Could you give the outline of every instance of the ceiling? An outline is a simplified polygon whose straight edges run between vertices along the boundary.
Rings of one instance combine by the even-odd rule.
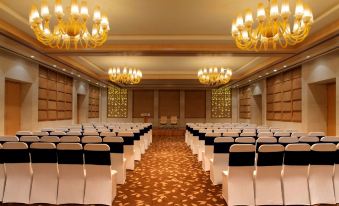
[[[144,79],[195,79],[197,70],[202,67],[208,66],[220,66],[229,67],[234,70],[234,79],[241,79],[255,72],[270,66],[302,51],[308,47],[304,45],[312,46],[312,40],[320,40],[316,38],[325,26],[338,22],[339,0],[304,0],[313,8],[314,22],[309,40],[303,45],[283,50],[260,52],[254,52],[242,51],[236,48],[231,38],[230,33],[232,19],[247,8],[251,8],[255,11],[257,4],[266,0],[149,0],[145,1],[129,0],[87,0],[90,12],[92,14],[95,4],[101,5],[102,11],[108,14],[111,29],[109,33],[108,42],[102,47],[94,49],[61,51],[44,47],[34,40],[34,35],[28,24],[28,17],[31,5],[35,3],[40,4],[41,0],[30,0],[20,1],[0,0],[0,19],[9,26],[0,26],[0,34],[12,34],[23,43],[49,56],[61,64],[66,64],[91,77],[102,81],[107,79],[107,68],[115,66],[131,66],[141,69],[144,74]],[[63,0],[64,9],[72,0]],[[54,1],[49,0],[50,11],[52,11]],[[294,8],[295,0],[291,0],[291,8]],[[336,33],[338,28],[333,28]]]

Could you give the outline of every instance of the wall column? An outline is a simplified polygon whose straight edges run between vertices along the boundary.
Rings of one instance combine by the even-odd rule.
[[[0,67],[0,135],[4,135],[4,129],[5,109],[5,76],[4,72]]]
[[[154,126],[158,126],[159,124],[159,90],[154,90],[154,107],[153,116],[154,114],[153,120],[153,124]]]
[[[184,126],[185,124],[185,90],[180,90],[180,115],[178,123],[179,126]]]

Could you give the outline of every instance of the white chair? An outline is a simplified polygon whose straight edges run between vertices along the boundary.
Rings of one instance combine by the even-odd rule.
[[[70,130],[72,131],[67,132],[65,136],[78,136],[78,137],[82,136],[82,134],[79,130],[75,131],[74,131]]]
[[[40,203],[55,204],[57,203],[58,173],[57,155],[56,150],[56,146],[52,143],[32,143],[30,147],[31,160],[33,173],[32,183],[30,197],[30,203],[33,204]]]
[[[64,136],[67,134],[63,131],[53,131],[55,132],[51,132],[50,135],[53,136],[58,136],[59,137]]]
[[[273,136],[277,138],[284,137],[290,137],[291,135],[291,133],[287,132],[275,132]]]
[[[34,136],[38,136],[40,138],[43,136],[47,136],[50,134],[47,132],[37,131],[33,131],[32,134]]]
[[[273,133],[271,132],[260,132],[259,134],[258,132],[258,137],[273,137]]]
[[[40,140],[38,136],[21,136],[20,138],[20,142],[24,142],[29,145],[34,142],[39,142]]]
[[[277,139],[274,137],[259,137],[256,142],[256,151],[258,151],[259,147],[264,144],[275,144],[277,143]]]
[[[328,143],[332,143],[337,144],[339,143],[339,137],[335,136],[324,136],[326,137],[322,137],[320,140],[320,142]]]
[[[63,136],[60,138],[60,142],[63,143],[80,143],[81,140],[80,139],[78,136]]]
[[[263,144],[258,148],[257,163],[255,176],[255,201],[256,205],[284,205],[283,198],[281,180],[281,174],[283,162],[284,152],[284,146],[277,144]]]
[[[159,124],[160,122],[160,126],[166,126],[168,124],[168,120],[167,116],[161,116],[160,119]]]
[[[170,119],[170,123],[172,126],[176,126],[178,123],[178,117],[176,116],[171,116]]]
[[[307,133],[301,132],[292,132],[291,137],[298,137],[298,138],[303,136],[307,136]]]
[[[309,173],[309,179],[308,177],[311,204],[336,204],[335,196],[333,180],[333,174],[335,161],[336,145],[331,143],[318,143],[311,146],[311,153]]]
[[[6,176],[6,181],[4,189],[3,197],[2,202],[5,203],[22,203],[29,204],[30,200],[30,193],[31,189],[32,175],[30,159],[28,147],[26,143],[22,142],[7,142],[3,144],[3,157],[5,166]]]
[[[311,145],[319,142],[319,138],[316,136],[303,136],[299,138],[299,142],[302,143],[307,143]]]
[[[198,148],[198,162],[203,161],[203,159],[205,155],[205,144],[206,138],[211,138],[221,136],[221,134],[219,133],[208,132],[206,133],[200,133],[199,137]]]
[[[256,132],[242,132],[240,135],[240,137],[256,137],[257,136]]]
[[[234,139],[231,137],[218,137],[214,139],[213,156],[209,161],[210,161],[210,178],[211,180],[214,185],[222,184],[222,171],[228,170],[229,160],[229,151],[230,147],[234,144]]]
[[[60,142],[60,138],[57,136],[43,136],[42,138],[41,136],[40,142],[53,143],[58,143]]]
[[[83,136],[99,136],[99,134],[96,130],[92,130],[88,131],[88,129],[86,132],[86,129],[83,133]]]
[[[116,136],[116,133],[114,132],[104,132],[100,133],[100,136],[103,137],[109,137]]]
[[[22,136],[31,136],[34,134],[30,131],[18,131],[17,133],[16,131],[16,136],[20,138]]]
[[[231,132],[230,131],[222,133],[222,136],[225,137],[233,137],[234,138],[239,137],[239,133],[237,132]]]
[[[133,136],[134,142],[133,141],[134,149],[134,160],[140,161],[141,159],[141,145],[140,141],[141,143],[140,136],[140,130],[136,129],[134,129],[133,132],[134,138]]]
[[[255,144],[256,140],[255,142],[255,138],[251,137],[239,137],[235,139],[235,143],[238,144]]]
[[[116,171],[117,171],[117,184],[124,184],[126,179],[126,158],[124,158],[124,142],[123,138],[119,137],[108,136],[103,138],[103,143],[107,144],[110,148],[111,162],[111,168]]]
[[[219,133],[208,133],[205,135],[205,139],[204,143],[200,143],[203,144],[200,146],[205,148],[201,149],[202,166],[204,171],[209,171],[210,169],[210,159],[213,158],[214,141],[215,139],[216,138],[222,134]]]
[[[126,169],[130,170],[134,170],[134,165],[135,167],[134,160],[134,134],[131,132],[119,132],[118,135],[119,136],[123,138],[124,142],[124,158],[126,158]]]
[[[84,148],[85,165],[86,175],[85,183],[84,204],[96,204],[111,205],[116,195],[116,172],[111,170],[110,149],[107,144],[86,144]]]
[[[325,136],[325,133],[323,132],[309,132],[307,136],[312,137],[319,137],[320,138]]]
[[[48,132],[49,133],[55,131],[54,128],[43,128],[42,127],[41,132]]]
[[[283,166],[282,179],[284,199],[284,205],[310,205],[309,193],[308,184],[308,174],[310,155],[310,145],[305,143],[301,143],[297,144],[288,144],[285,148],[285,153]]]
[[[89,143],[93,144],[96,143],[100,143],[102,142],[102,138],[99,136],[85,136],[81,139],[81,143],[84,144],[91,144]]]
[[[16,136],[0,136],[0,143],[11,142],[18,142],[19,140],[20,139]]]
[[[335,167],[334,178],[333,178],[335,194],[336,203],[338,204],[339,202],[339,144],[337,144],[336,147],[337,151],[336,149]]]
[[[233,144],[230,149],[229,163],[229,167],[228,171],[223,171],[222,191],[222,195],[226,201],[228,206],[239,205],[255,205],[254,188],[254,184],[253,175],[255,167],[255,146],[251,144]]]
[[[85,180],[84,163],[82,145],[78,143],[59,143],[57,146],[58,166],[59,170],[59,178],[58,191],[57,204],[83,204],[84,195],[85,187]]]
[[[299,141],[298,137],[283,137],[279,138],[278,142],[284,146],[287,146],[289,144],[294,144],[299,142]]]

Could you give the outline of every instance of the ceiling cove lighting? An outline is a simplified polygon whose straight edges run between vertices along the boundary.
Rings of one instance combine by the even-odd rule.
[[[266,6],[262,3],[258,4],[256,20],[253,18],[251,9],[246,9],[244,18],[240,13],[237,18],[232,21],[232,35],[238,48],[245,50],[257,51],[262,50],[266,50],[270,48],[275,49],[279,46],[285,48],[290,45],[295,45],[303,41],[309,34],[313,20],[313,15],[310,7],[301,0],[296,0],[296,6],[294,14],[290,10],[289,0],[283,0],[279,10],[278,0],[269,0]],[[290,23],[294,24],[292,27]]]
[[[130,85],[139,84],[142,78],[142,73],[140,70],[133,68],[121,67],[117,67],[115,68],[110,68],[108,72],[109,78],[112,82],[125,85]]]
[[[227,84],[230,80],[232,76],[232,70],[228,68],[224,68],[222,67],[220,68],[216,67],[213,67],[209,68],[204,68],[199,70],[198,73],[198,78],[200,83],[212,86],[217,86],[225,84]]]
[[[64,11],[61,0],[55,0],[54,15],[51,15],[48,7],[47,0],[42,0],[41,3],[40,14],[36,5],[32,5],[29,20],[30,25],[37,39],[43,44],[52,48],[62,49],[64,48],[68,49],[73,48],[77,49],[78,47],[85,48],[94,48],[103,45],[107,39],[109,28],[109,22],[107,16],[101,13],[99,5],[95,7],[92,19],[92,28],[90,34],[87,21],[90,17],[86,1],[82,1],[80,5],[79,5],[77,0],[72,0],[69,8]],[[56,21],[54,28],[51,28],[51,22],[54,22],[54,17]]]

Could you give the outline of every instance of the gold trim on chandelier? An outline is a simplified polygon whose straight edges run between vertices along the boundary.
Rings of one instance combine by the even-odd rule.
[[[292,20],[289,3],[289,0],[282,0],[280,12],[277,0],[269,0],[266,9],[263,3],[258,3],[257,16],[256,21],[253,20],[252,12],[249,8],[245,12],[245,19],[240,13],[237,18],[238,19],[232,21],[232,36],[234,39],[238,48],[245,50],[252,50],[256,51],[271,48],[276,49],[278,45],[282,48],[285,48],[289,45],[295,45],[303,41],[309,34],[313,20],[313,15],[309,6],[300,0],[297,0],[296,5],[293,22],[293,27],[291,27],[290,22]]]
[[[109,76],[109,78],[112,82],[120,84],[129,85],[139,84],[141,80],[142,76],[142,72],[141,71],[134,68],[130,68],[124,67],[122,68],[118,67],[116,68],[110,68],[108,72]]]
[[[232,70],[229,68],[226,69],[222,67],[220,68],[216,67],[212,68],[212,67],[208,69],[207,68],[201,69],[198,72],[198,78],[200,83],[212,86],[217,86],[225,84],[227,84],[230,80],[232,76]]]
[[[42,0],[40,15],[36,5],[32,5],[31,14],[30,12],[29,21],[30,25],[37,39],[42,43],[47,46],[60,49],[64,48],[68,49],[72,47],[76,49],[79,47],[86,48],[94,48],[103,45],[107,39],[109,28],[109,22],[106,15],[101,14],[100,7],[96,6],[94,10],[91,33],[88,31],[87,22],[89,15],[86,1],[82,1],[79,8],[78,0],[72,0],[70,8],[66,8],[66,16],[64,13],[61,0],[56,0],[55,2],[54,15],[56,19],[56,24],[51,31],[50,24],[52,15],[50,14],[48,5],[46,0]]]

